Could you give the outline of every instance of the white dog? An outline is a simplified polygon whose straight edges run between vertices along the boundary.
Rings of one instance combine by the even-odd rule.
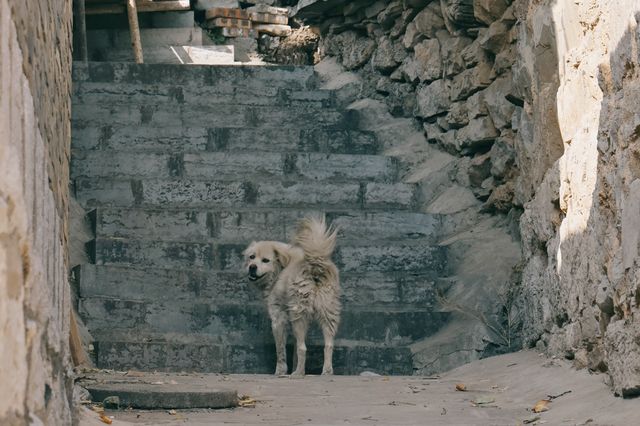
[[[338,327],[341,307],[340,300],[339,272],[330,258],[336,243],[337,230],[328,228],[324,219],[306,218],[301,221],[291,244],[273,241],[252,242],[244,252],[249,280],[257,284],[263,292],[271,320],[277,355],[276,375],[287,374],[286,351],[287,325],[290,321],[296,343],[297,365],[291,377],[300,377],[305,375],[306,346],[305,341],[310,323],[314,320],[320,324],[324,339],[324,360],[322,374],[333,374],[332,360],[334,339]]]

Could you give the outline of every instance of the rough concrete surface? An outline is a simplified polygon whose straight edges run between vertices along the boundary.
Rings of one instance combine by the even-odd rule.
[[[86,383],[85,387],[90,393],[92,400],[103,401],[110,397],[117,397],[117,405],[124,407],[129,407],[147,409],[165,409],[179,408],[183,409],[202,408],[226,408],[238,406],[238,396],[236,390],[220,388],[211,388],[205,384],[195,387],[192,376],[189,381],[185,384],[172,380],[169,387],[158,385],[159,382],[144,383],[140,380],[135,380],[129,383],[125,383],[116,380],[112,383],[108,381],[93,383]]]
[[[532,424],[569,425],[635,425],[640,407],[640,400],[624,400],[613,396],[602,382],[603,375],[593,375],[571,368],[568,362],[544,357],[533,351],[525,351],[473,362],[439,376],[335,376],[331,377],[309,376],[300,380],[262,375],[167,375],[162,373],[150,374],[139,380],[147,381],[192,380],[196,382],[205,381],[213,386],[236,387],[238,394],[255,400],[255,407],[218,410],[179,410],[175,411],[107,410],[105,414],[114,417],[113,425],[136,424],[150,425],[167,424],[214,425],[223,424],[268,425],[335,424],[388,425],[509,425]],[[100,425],[96,413],[86,410],[82,416],[82,425]],[[537,414],[531,411],[537,401],[556,396],[547,404],[548,410]],[[456,390],[456,384],[465,384],[467,391]]]

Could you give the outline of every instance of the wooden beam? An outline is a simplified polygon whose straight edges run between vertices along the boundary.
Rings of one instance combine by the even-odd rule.
[[[70,310],[70,317],[69,342],[71,355],[74,366],[81,366],[90,367],[91,363],[87,354],[84,349],[82,344],[82,340],[78,329],[76,315],[72,307]]]
[[[189,0],[157,1],[153,2],[138,0],[136,5],[139,13],[150,12],[175,11],[181,11],[190,10],[190,5]],[[118,14],[125,13],[127,9],[123,4],[109,4],[107,5],[90,5],[86,9],[86,14],[90,15],[105,14]]]
[[[86,32],[86,19],[85,0],[76,0],[76,9],[75,24],[77,45],[79,48],[79,60],[86,62],[88,59],[87,37]]]
[[[143,56],[139,29],[137,5],[135,0],[127,0],[127,9],[129,25],[131,36],[131,40],[135,61],[135,62],[140,64],[143,63]]]

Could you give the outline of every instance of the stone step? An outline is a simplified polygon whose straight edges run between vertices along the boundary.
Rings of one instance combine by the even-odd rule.
[[[263,153],[258,157],[252,152],[212,152],[164,154],[160,153],[142,153],[91,151],[72,150],[71,178],[83,177],[148,179],[159,178],[170,179],[174,178],[231,180],[244,178],[250,169],[251,177],[255,179],[284,178],[305,181],[371,181],[394,182],[398,175],[398,162],[395,158],[375,155],[328,154],[320,153]]]
[[[186,45],[143,47],[143,57],[145,64],[186,64],[191,65],[196,64],[201,65],[205,64],[210,65],[230,65],[235,63],[234,46],[203,46],[199,45]],[[130,48],[114,49],[105,48],[91,51],[91,59],[112,62],[135,62],[135,60],[132,49]]]
[[[132,339],[128,335],[94,341],[96,364],[98,368],[121,370],[164,371],[191,371],[221,373],[240,373],[273,374],[275,367],[275,345],[259,342],[247,342],[242,345],[230,345],[222,343],[209,343],[199,335],[148,341],[143,338]],[[411,375],[413,371],[411,350],[405,346],[392,346],[368,344],[363,342],[336,341],[333,359],[334,373],[342,375],[356,375],[364,371],[374,371],[380,374],[399,375]],[[321,344],[307,344],[307,355],[306,368],[307,374],[321,374],[323,358],[323,349]],[[287,347],[289,368],[291,372],[293,345]]]
[[[172,180],[106,179],[96,178],[76,178],[75,183],[75,195],[77,200],[87,208],[108,205],[123,207],[160,207],[165,208],[178,207],[182,208],[197,207],[215,208],[226,207],[258,208],[267,207],[308,209],[313,208],[328,210],[332,208],[349,209],[384,209],[411,210],[417,205],[418,190],[416,185],[399,183],[361,182],[335,183],[287,181],[271,181],[263,180],[259,182],[241,181],[197,180],[176,179]]]
[[[141,105],[148,103],[169,105],[174,107],[183,104],[194,106],[205,106],[223,104],[274,106],[285,105],[291,107],[310,105],[319,108],[331,108],[336,106],[335,93],[325,90],[311,90],[288,81],[275,81],[271,84],[260,85],[255,87],[250,85],[229,85],[226,81],[221,81],[216,84],[200,87],[183,86],[171,84],[142,84],[78,82],[73,84],[73,99],[74,105],[102,104],[119,105],[130,103]]]
[[[210,86],[218,86],[223,82],[229,86],[261,87],[265,85],[289,83],[288,87],[305,88],[310,89],[315,88],[317,82],[312,66],[290,66],[286,65],[272,66],[250,66],[228,65],[215,66],[203,65],[151,64],[138,64],[126,62],[73,62],[73,81],[118,84],[165,84],[187,88],[200,88]]]
[[[216,211],[208,210],[144,209],[99,208],[94,211],[92,219],[97,237],[107,237],[141,239],[154,239],[168,241],[207,241],[214,239],[219,242],[243,243],[253,240],[267,240],[290,241],[293,236],[298,220],[305,216],[317,215],[321,212],[311,211],[269,209],[265,210],[230,210]],[[381,212],[340,211],[324,212],[329,222],[337,226],[339,230],[339,241],[356,240],[405,240],[420,239],[435,242],[441,218],[436,215],[399,211]]]
[[[74,269],[75,282],[78,286],[79,296],[83,298],[103,297],[137,301],[156,301],[160,302],[181,301],[214,300],[224,303],[236,303],[241,300],[253,303],[262,302],[262,293],[258,288],[248,281],[242,271],[216,272],[191,269],[180,270],[140,268],[106,265],[84,264]],[[353,271],[340,273],[341,299],[345,306],[355,306],[365,304],[373,306],[402,306],[407,308],[434,309],[437,303],[436,289],[438,284],[437,275],[434,271],[402,272]]]
[[[114,150],[130,152],[175,152],[194,153],[206,151],[243,152],[315,152],[353,154],[378,154],[382,147],[371,132],[354,130],[279,128],[217,128],[195,127],[158,127],[146,125],[134,126],[118,126],[111,124],[86,123],[74,123],[72,135],[72,145],[73,149],[92,150]]]
[[[247,244],[229,244],[144,240],[115,239],[99,238],[92,243],[89,251],[96,264],[189,270],[236,271],[242,273],[244,260],[242,254]],[[446,249],[441,246],[435,246],[431,243],[418,240],[410,242],[399,242],[385,241],[356,245],[340,244],[332,257],[341,272],[405,272],[410,273],[443,272],[446,259]]]
[[[175,106],[163,104],[139,104],[127,103],[114,105],[106,103],[100,104],[76,104],[72,112],[72,126],[101,125],[129,126],[148,125],[161,128],[174,127],[199,127],[203,126],[241,128],[269,128],[292,127],[303,129],[325,129],[346,130],[355,129],[356,122],[347,119],[346,113],[333,109],[327,109],[306,105],[293,108],[286,106],[250,106],[233,104],[198,106],[183,104]]]
[[[199,333],[219,338],[223,342],[230,344],[249,342],[269,343],[272,339],[271,323],[264,303],[250,303],[241,299],[232,304],[223,304],[214,299],[155,301],[139,301],[125,300],[121,297],[115,298],[94,297],[79,299],[79,312],[93,337],[98,338],[105,333],[118,332],[174,334]],[[383,307],[346,305],[342,312],[337,338],[382,343],[407,344],[435,333],[444,323],[449,314],[431,309],[420,309],[401,307]],[[321,340],[322,336],[318,327],[314,326],[309,335],[310,341]]]

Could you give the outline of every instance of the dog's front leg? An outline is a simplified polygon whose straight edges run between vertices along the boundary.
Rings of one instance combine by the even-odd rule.
[[[292,322],[292,328],[296,341],[296,352],[297,358],[296,369],[291,375],[292,378],[299,378],[304,377],[305,373],[306,355],[306,336],[308,328],[308,322],[304,319],[299,319]]]
[[[286,349],[286,328],[288,320],[285,313],[280,312],[272,316],[272,330],[275,342],[277,362],[276,366],[275,375],[279,376],[287,374]]]

